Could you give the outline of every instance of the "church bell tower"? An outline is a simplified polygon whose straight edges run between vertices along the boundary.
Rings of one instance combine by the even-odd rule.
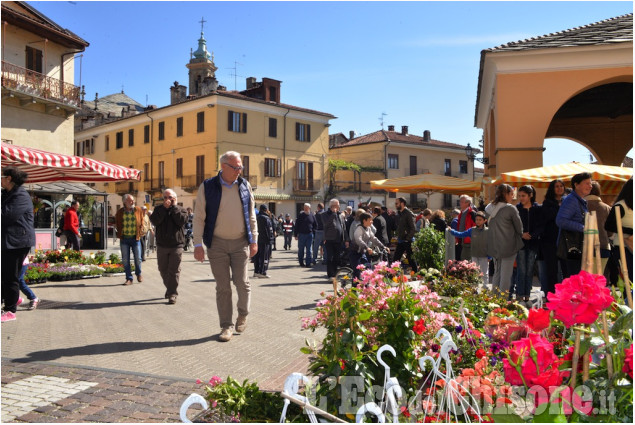
[[[213,54],[210,54],[207,50],[206,41],[204,37],[203,26],[206,21],[202,18],[201,22],[201,35],[198,41],[198,49],[191,54],[191,58],[189,62],[186,66],[189,70],[189,96],[204,96],[218,89],[218,82],[215,77],[215,71],[219,68],[215,67]]]

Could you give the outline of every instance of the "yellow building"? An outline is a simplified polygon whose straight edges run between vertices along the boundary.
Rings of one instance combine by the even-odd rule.
[[[257,204],[266,203],[276,215],[287,213],[294,215],[304,202],[322,199],[324,177],[327,165],[329,120],[336,118],[331,114],[280,103],[280,81],[265,78],[259,83],[254,77],[247,78],[247,89],[240,92],[227,90],[218,84],[214,76],[215,67],[211,56],[207,51],[202,32],[198,48],[189,64],[189,96],[185,96],[186,88],[176,82],[171,89],[171,105],[159,108],[151,106],[139,111],[136,103],[122,109],[115,120],[112,113],[90,113],[91,104],[78,120],[75,136],[77,154],[142,170],[142,182],[108,183],[102,185],[104,191],[114,194],[110,198],[110,215],[121,206],[121,194],[130,193],[134,195],[138,204],[154,204],[161,201],[161,191],[167,187],[176,190],[179,203],[186,207],[193,207],[197,188],[203,180],[217,174],[219,169],[219,156],[226,151],[233,150],[242,153],[244,166],[243,175],[252,185]],[[106,104],[97,99],[97,111]]]
[[[85,50],[89,44],[70,31],[61,27],[25,2],[3,1],[1,5],[2,17],[2,140],[21,146],[30,147],[58,153],[73,154],[73,115],[79,109],[80,99],[80,88],[74,85],[74,55]]]
[[[360,174],[350,171],[337,171],[333,185],[337,198],[349,205],[357,206],[359,202],[373,201],[392,208],[397,194],[383,191],[370,189],[370,180],[401,177],[426,173],[445,175],[470,180],[481,177],[482,173],[475,173],[474,164],[466,155],[465,146],[433,139],[428,129],[421,135],[408,134],[408,126],[401,126],[401,132],[396,132],[394,126],[389,125],[387,130],[381,130],[358,137],[351,132],[348,139],[342,134],[332,135],[329,158],[343,160],[357,164],[364,169]],[[427,207],[432,209],[453,208],[457,205],[458,196],[435,193],[421,193],[400,195],[406,198],[410,207]]]

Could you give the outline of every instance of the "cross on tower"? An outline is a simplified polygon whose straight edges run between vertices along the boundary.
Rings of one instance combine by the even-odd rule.
[[[201,21],[199,21],[201,24],[201,33],[203,33],[204,23],[208,21],[205,21],[203,17],[202,17]]]

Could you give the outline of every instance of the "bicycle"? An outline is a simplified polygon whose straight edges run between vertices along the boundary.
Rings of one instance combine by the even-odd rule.
[[[353,269],[349,266],[342,266],[338,268],[335,278],[336,282],[340,288],[344,289],[349,283],[353,284]],[[367,270],[375,267],[374,266],[383,261],[389,261],[389,253],[388,249],[384,250],[374,250],[370,255],[370,261],[363,264]]]

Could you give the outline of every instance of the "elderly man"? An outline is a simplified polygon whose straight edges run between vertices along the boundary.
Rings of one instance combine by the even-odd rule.
[[[396,209],[399,213],[399,220],[397,230],[397,237],[398,239],[393,261],[401,261],[402,255],[406,252],[407,259],[412,271],[416,272],[418,269],[412,254],[412,243],[415,233],[415,217],[411,210],[406,207],[407,203],[404,197],[396,198],[395,205]]]
[[[229,151],[220,156],[221,169],[217,176],[205,180],[199,187],[195,207],[193,233],[195,259],[202,262],[205,258],[203,244],[206,246],[212,272],[216,281],[216,300],[221,329],[219,340],[225,343],[232,338],[234,329],[232,300],[231,279],[236,287],[238,298],[237,304],[238,314],[235,326],[237,332],[242,333],[246,328],[250,305],[250,284],[248,274],[248,262],[257,252],[258,231],[252,190],[248,181],[240,177],[243,166],[239,152]]]
[[[295,223],[294,234],[295,238],[298,242],[298,260],[301,267],[310,267],[312,262],[312,252],[311,252],[315,230],[316,230],[317,224],[314,214],[311,211],[311,205],[305,202],[303,211],[301,211]],[[303,257],[306,249],[306,255],[305,260]]]
[[[329,203],[329,208],[323,215],[325,247],[325,251],[327,256],[327,277],[331,282],[335,279],[339,265],[342,247],[345,239],[344,235],[346,228],[343,216],[339,211],[340,205],[338,199],[332,199]]]
[[[186,210],[177,204],[177,194],[171,189],[166,189],[163,193],[163,204],[157,206],[150,217],[151,222],[155,226],[156,238],[158,267],[165,287],[166,287],[165,297],[169,304],[175,304],[178,294],[177,288],[179,283],[182,256],[185,240],[184,226],[188,220],[188,214]]]
[[[115,218],[117,232],[117,236],[120,240],[120,246],[126,278],[124,285],[131,285],[133,281],[132,273],[130,265],[130,252],[132,249],[135,267],[135,272],[138,282],[143,282],[141,271],[141,245],[140,240],[143,233],[144,221],[145,214],[142,208],[134,205],[135,201],[133,195],[127,194],[122,197],[124,206],[117,211]]]
[[[475,218],[476,212],[472,205],[472,198],[467,195],[461,195],[459,199],[459,203],[461,211],[457,218],[457,231],[462,232],[475,226]],[[457,254],[457,259],[471,261],[472,256],[471,251],[471,237],[466,237],[464,238],[458,238],[458,243],[461,247],[460,254],[460,258]]]

